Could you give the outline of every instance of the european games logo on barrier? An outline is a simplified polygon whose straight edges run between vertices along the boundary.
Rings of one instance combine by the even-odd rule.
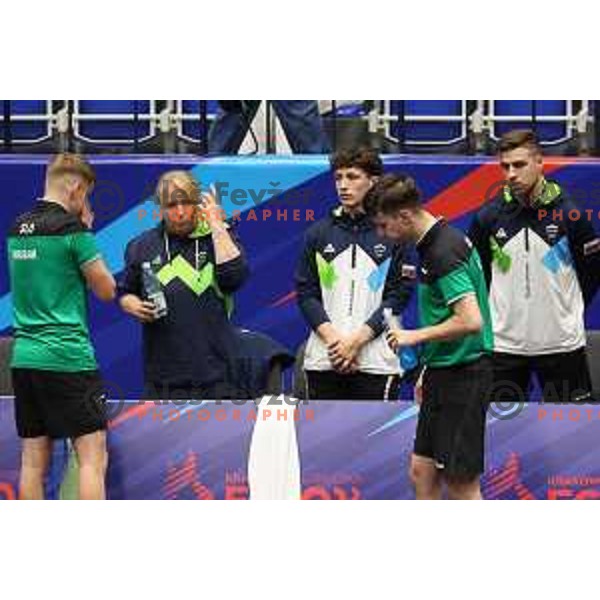
[[[214,500],[218,499],[214,487],[207,486],[201,475],[201,460],[197,452],[189,451],[183,460],[168,463],[163,486],[163,497],[170,500],[181,499]],[[359,476],[343,473],[306,475],[302,495],[302,500],[358,500],[362,498],[361,487],[362,480]],[[247,473],[240,469],[224,471],[223,490],[222,500],[249,500],[249,487]]]

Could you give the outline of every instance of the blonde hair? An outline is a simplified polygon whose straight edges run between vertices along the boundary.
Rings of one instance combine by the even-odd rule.
[[[84,180],[88,186],[93,186],[96,181],[96,177],[95,172],[91,165],[81,156],[77,154],[65,153],[60,153],[52,159],[47,168],[46,176],[48,181],[56,180],[66,175],[70,175],[78,177]]]
[[[165,173],[160,177],[156,188],[155,197],[156,201],[160,206],[164,206],[166,196],[169,192],[169,184],[173,185],[176,191],[185,193],[187,199],[196,204],[200,204],[201,194],[199,183],[189,171],[181,170],[173,170]]]

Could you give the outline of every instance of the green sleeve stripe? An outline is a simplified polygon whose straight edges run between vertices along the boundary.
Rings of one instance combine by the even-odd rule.
[[[453,297],[447,300],[446,301],[447,305],[450,305],[465,297],[470,295],[472,296],[476,296],[476,292],[473,290],[471,291],[467,291],[460,293]]]
[[[80,263],[79,264],[80,267],[83,267],[102,258],[101,254],[99,253],[98,253],[90,259],[84,260]]]

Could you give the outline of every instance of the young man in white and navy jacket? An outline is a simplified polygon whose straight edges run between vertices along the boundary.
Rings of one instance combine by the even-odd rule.
[[[362,148],[338,152],[330,158],[339,202],[327,217],[314,224],[307,232],[304,247],[296,271],[296,285],[299,306],[312,331],[305,350],[304,366],[308,399],[396,399],[398,394],[400,374],[398,357],[390,350],[382,333],[385,328],[383,309],[388,307],[396,315],[400,315],[409,302],[416,274],[414,262],[409,260],[405,248],[379,236],[364,210],[364,200],[383,171],[381,157],[371,149]]]
[[[600,240],[585,212],[579,209],[559,184],[544,177],[542,152],[534,134],[528,130],[514,130],[504,135],[499,143],[498,156],[506,181],[499,195],[483,206],[474,218],[469,234],[480,255],[488,284],[494,336],[494,361],[495,381],[492,400],[521,402],[528,399],[532,374],[536,374],[543,392],[544,401],[576,402],[589,400],[591,393],[590,375],[586,357],[586,338],[584,322],[584,307],[592,300],[600,282]]]

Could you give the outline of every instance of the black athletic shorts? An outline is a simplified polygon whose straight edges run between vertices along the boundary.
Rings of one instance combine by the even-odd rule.
[[[527,356],[496,352],[493,357],[494,365],[494,400],[498,402],[523,402],[529,400],[529,390],[532,376],[535,372],[541,388],[544,402],[587,402],[591,400],[592,385],[585,348],[581,348],[575,351],[552,354]]]
[[[313,400],[398,400],[400,379],[398,375],[390,375],[363,373],[354,373],[344,374],[333,371],[305,371],[306,381],[306,398]]]
[[[106,429],[106,397],[104,385],[98,371],[63,372],[16,368],[11,370],[15,399],[15,418],[18,435],[22,438],[46,436],[53,438],[75,438],[97,431]]]
[[[414,449],[416,455],[433,459],[444,476],[470,479],[482,473],[484,469],[484,451],[485,429],[489,390],[493,381],[492,364],[491,359],[486,356],[473,363],[441,368],[427,368],[423,378],[423,398],[419,413]]]

